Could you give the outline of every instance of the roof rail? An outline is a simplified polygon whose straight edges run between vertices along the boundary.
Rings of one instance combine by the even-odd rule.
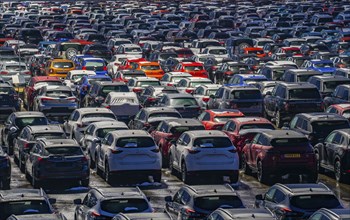
[[[318,184],[324,186],[328,191],[332,191],[331,190],[328,186],[321,182],[318,183]]]
[[[136,186],[136,188],[141,195],[144,195],[143,191],[138,187],[140,186]]]
[[[226,188],[230,189],[235,192],[235,190],[230,184],[226,183],[225,186]]]
[[[186,185],[185,186],[194,192],[197,193],[197,192],[192,186]]]
[[[289,191],[290,192],[292,192],[292,190],[288,187],[283,184],[279,183],[274,184],[277,185]]]

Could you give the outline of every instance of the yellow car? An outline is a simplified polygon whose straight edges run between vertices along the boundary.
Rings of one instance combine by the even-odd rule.
[[[47,61],[45,68],[45,74],[48,76],[54,76],[56,77],[65,78],[68,72],[74,70],[75,70],[75,65],[73,61],[66,59],[55,59]]]

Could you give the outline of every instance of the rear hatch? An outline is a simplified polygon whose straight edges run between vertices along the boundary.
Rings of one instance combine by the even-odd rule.
[[[289,96],[285,106],[287,111],[290,112],[296,113],[305,112],[316,112],[323,111],[323,106],[321,97],[319,91],[315,88],[295,88],[297,89],[292,89],[288,90],[288,96]]]

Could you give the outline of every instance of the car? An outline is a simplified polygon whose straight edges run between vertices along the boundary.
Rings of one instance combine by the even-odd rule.
[[[36,111],[42,112],[48,117],[68,117],[78,106],[77,99],[73,94],[70,87],[66,86],[44,86],[38,90],[37,96],[33,99],[33,110]]]
[[[145,87],[150,86],[160,86],[160,83],[158,79],[150,77],[135,77],[128,80],[127,85],[128,86],[130,91],[137,93],[135,94],[140,94],[144,89]]]
[[[80,108],[73,111],[67,121],[64,122],[63,126],[65,133],[66,131],[67,136],[78,141],[80,143],[81,140],[83,136],[83,134],[87,126],[91,123],[99,121],[103,121],[116,120],[116,118],[112,111],[110,109],[102,108],[97,108],[90,107],[86,108]]]
[[[67,218],[61,213],[54,213],[52,214],[39,214],[21,215],[11,215],[11,216],[6,219],[8,220],[45,220],[67,220]]]
[[[234,183],[238,182],[239,170],[239,161],[237,151],[226,134],[221,131],[210,130],[212,131],[203,130],[205,131],[185,131],[170,148],[169,159],[169,169],[173,175],[176,171],[181,173],[181,180],[186,184],[194,183],[197,176],[205,174],[220,177]]]
[[[111,91],[113,92],[109,92],[105,100],[101,105],[101,107],[104,107],[111,110],[115,115],[118,121],[122,121],[126,123],[128,123],[130,119],[130,118],[135,117],[135,115],[139,112],[140,108],[140,104],[136,94],[133,92],[117,92]]]
[[[103,103],[110,92],[121,92],[121,93],[125,92],[129,92],[129,88],[128,87],[125,83],[121,82],[114,82],[98,81],[96,82],[92,82],[89,90],[82,101],[81,106],[86,107],[100,107],[102,103]]]
[[[265,194],[261,195],[262,194],[256,195],[255,207],[261,208],[265,208],[271,211],[277,218],[284,219],[307,219],[316,211],[321,208],[335,209],[339,209],[343,208],[339,200],[329,188],[325,185],[321,183],[315,184],[283,184],[277,183],[270,187]]]
[[[13,153],[14,140],[18,136],[22,129],[28,125],[48,125],[49,123],[48,119],[45,116],[42,112],[35,112],[31,111],[29,112],[15,112],[9,115],[4,124],[4,126],[1,131],[2,145],[3,146],[5,145],[8,151],[9,155],[12,155]]]
[[[348,68],[339,68],[332,74],[335,76],[341,76],[345,77],[350,78],[350,69]]]
[[[0,219],[6,219],[12,215],[23,215],[25,214],[29,216],[27,210],[35,210],[35,214],[51,214],[55,212],[54,208],[52,206],[53,203],[55,203],[55,199],[49,198],[47,194],[45,193],[43,189],[30,189],[18,188],[16,189],[8,190],[4,191],[0,191]]]
[[[243,208],[228,208],[224,207],[226,208],[219,208],[210,214],[207,218],[209,220],[213,220],[217,218],[220,219],[224,219],[231,220],[239,218],[240,219],[251,219],[251,218],[264,220],[269,219],[276,219],[276,217],[269,210],[263,209]]]
[[[178,72],[185,72],[190,74],[195,77],[197,77],[208,78],[208,74],[204,68],[203,64],[196,62],[179,62],[175,67],[173,71]]]
[[[72,92],[76,92],[77,83],[78,83],[80,79],[84,76],[93,76],[97,74],[93,71],[87,70],[72,70],[67,73],[67,75],[63,81],[63,85],[68,86],[71,88]]]
[[[19,98],[18,94],[15,90],[15,88],[7,83],[0,83],[0,113],[1,117],[7,116],[13,112],[18,111],[20,111],[21,107],[21,102]]]
[[[4,81],[10,81],[12,80],[14,75],[20,75],[26,82],[30,79],[31,75],[31,74],[25,63],[13,61],[9,62],[0,63],[0,73]]]
[[[29,81],[27,85],[24,90],[24,94],[23,103],[24,107],[28,110],[33,110],[33,107],[34,99],[37,94],[37,92],[41,87],[51,85],[59,86],[63,85],[61,80],[59,77],[49,76],[33,76]]]
[[[198,117],[198,119],[204,126],[206,130],[221,130],[225,123],[229,120],[233,118],[240,117],[244,117],[244,114],[238,110],[234,109],[219,109],[215,110],[206,110],[201,113]]]
[[[242,151],[242,169],[246,174],[257,173],[258,181],[262,183],[268,183],[272,180],[269,176],[274,175],[277,179],[287,174],[292,175],[304,175],[308,181],[313,183],[317,181],[318,177],[316,161],[316,156],[308,139],[303,134],[294,131],[278,130],[265,130],[267,131],[258,132],[252,140],[248,140]]]
[[[329,74],[331,75],[336,69],[334,66],[333,62],[330,60],[323,60],[316,59],[312,60],[307,60],[303,63],[301,67],[306,69],[318,71],[324,74]]]
[[[350,133],[350,129],[340,129],[332,131],[323,141],[324,142],[320,142],[314,146],[317,157],[318,163],[319,171],[324,172],[322,171],[328,170],[335,173],[336,180],[339,182],[345,182],[349,178],[350,172],[350,165],[348,161],[350,151],[349,147]]]
[[[75,70],[75,64],[71,60],[65,59],[54,59],[47,61],[45,67],[45,75],[48,76],[56,76],[61,78],[65,78],[68,72],[72,70]]]
[[[89,160],[78,143],[74,140],[70,139],[40,139],[35,143],[25,161],[25,170],[26,178],[31,181],[31,183],[34,188],[38,188],[44,186],[50,181],[77,181],[81,186],[85,187],[89,186],[90,179]]]
[[[294,68],[289,66],[285,67],[286,66],[266,66],[262,68],[261,68],[259,72],[261,74],[265,76],[268,80],[272,80],[279,81],[283,80],[283,77],[286,72],[291,69],[294,70]],[[296,70],[298,70],[297,68]]]
[[[214,84],[202,84],[204,85],[197,86],[193,92],[193,96],[194,96],[201,107],[203,109],[208,109],[208,105],[207,104],[209,100],[210,96],[210,95],[214,95],[216,92],[221,86],[222,85]]]
[[[302,113],[296,114],[290,122],[288,128],[295,131],[299,132],[305,135],[310,141],[313,146],[318,143],[323,142],[326,137],[334,130],[341,129],[345,129],[350,127],[349,121],[344,117],[340,115],[333,113],[315,112],[317,113]]]
[[[142,129],[147,130],[152,128],[153,127],[155,128],[161,121],[167,118],[172,119],[182,118],[181,114],[175,109],[174,108],[164,107],[149,107],[145,108],[142,108],[136,115],[128,124],[129,129]]]
[[[111,82],[112,80],[109,76],[103,75],[88,75],[86,76],[82,76],[78,82],[77,83],[76,91],[77,95],[77,99],[78,98],[80,102],[83,101],[85,96],[88,92],[90,88],[92,83],[95,82],[100,81],[104,81]]]
[[[342,84],[337,86],[331,95],[324,98],[325,106],[325,108],[331,105],[336,104],[346,104],[350,103],[350,85],[349,85]]]
[[[25,159],[28,155],[31,149],[36,142],[37,139],[43,138],[47,139],[66,138],[66,136],[62,128],[58,125],[35,125],[31,126],[29,125],[22,129],[22,130],[14,141],[14,160],[15,162],[19,167],[22,172],[24,172]]]
[[[165,73],[160,80],[161,85],[166,86],[173,86],[177,84],[180,80],[184,78],[188,78],[192,77],[192,75],[188,73],[182,72],[167,72],[169,73]]]
[[[99,174],[102,174],[107,183],[112,183],[117,175],[118,180],[126,180],[131,177],[142,177],[148,179],[152,177],[154,182],[161,182],[161,155],[158,147],[155,143],[152,137],[148,132],[141,130],[118,130],[107,133],[101,144],[97,146],[96,150],[97,154],[96,163],[96,168]]]
[[[350,78],[343,77],[337,76],[327,76],[324,75],[320,76],[313,76],[309,78],[307,82],[316,86],[320,92],[323,98],[324,97],[328,96],[332,95],[332,94],[338,85],[346,84],[350,84]]]
[[[323,101],[319,92],[316,86],[308,83],[286,83],[282,82],[277,84],[271,92],[267,92],[264,101],[264,116],[268,119],[273,118],[275,123],[278,128],[281,128],[285,122],[287,122],[293,118],[295,114],[303,112],[321,112],[324,110]]]
[[[321,208],[315,212],[310,216],[309,220],[315,220],[320,218],[329,219],[339,220],[348,218],[350,217],[349,214],[348,210],[344,209],[333,209]]]
[[[132,220],[145,219],[162,220],[171,220],[172,218],[167,213],[163,212],[157,212],[153,213],[135,213],[129,214],[119,213],[118,215],[114,216],[112,220]]]
[[[0,159],[1,163],[0,168],[0,179],[1,187],[0,189],[5,190],[6,190],[10,189],[11,177],[11,163],[10,158],[7,153],[6,153],[2,147],[0,147]]]
[[[146,75],[143,71],[139,71],[131,69],[126,69],[124,70],[120,70],[116,72],[114,78],[113,76],[113,81],[120,82],[128,83],[129,79],[136,77],[146,77]]]
[[[177,90],[182,93],[187,93],[192,94],[196,88],[197,87],[203,85],[205,85],[212,84],[211,80],[207,79],[209,78],[195,77],[191,77],[187,78],[184,78],[180,80],[179,81],[176,85]]]
[[[256,84],[255,85],[260,91],[263,97],[265,97],[267,93],[268,92],[272,92],[272,91],[276,84],[280,82],[281,81],[277,81],[271,80],[273,81],[263,81],[259,82]]]
[[[180,93],[176,94],[164,94],[162,98],[159,101],[158,105],[161,107],[173,108],[177,110],[181,115],[184,118],[196,118],[200,114],[201,108],[198,103],[196,99],[191,95],[189,94],[185,94]]]
[[[305,69],[290,69],[286,71],[285,71],[282,77],[282,80],[286,82],[295,82],[293,83],[302,82],[307,82],[310,77],[315,76],[323,75],[323,74],[317,71]]]
[[[172,86],[147,86],[138,97],[140,104],[144,107],[150,107],[158,105],[158,102],[164,94],[168,94],[179,93],[179,92],[176,87]]]
[[[350,104],[337,104],[329,106],[326,110],[326,112],[331,113],[335,113],[341,115],[346,118],[350,121]]]
[[[174,215],[179,219],[212,219],[208,218],[212,212],[221,207],[235,209],[239,210],[245,207],[238,193],[229,185],[225,184],[226,185],[203,185],[193,186],[185,185],[180,188],[173,196],[169,196],[165,197],[166,202],[165,209],[170,213]]]
[[[265,81],[269,80],[268,79],[265,75],[245,74],[234,74],[227,82],[225,85],[226,86],[243,85],[253,85],[258,82]]]
[[[146,76],[148,77],[152,77],[157,79],[161,79],[163,77],[164,73],[164,72],[161,68],[158,62],[143,61],[139,61],[141,62],[138,62],[133,65],[133,69],[137,70],[141,70],[141,71],[145,72]]]
[[[75,212],[75,216],[74,220],[80,220],[92,216],[93,218],[97,217],[101,218],[112,219],[116,215],[120,213],[152,213],[153,209],[144,193],[137,187],[130,187],[108,188],[95,188],[90,189],[87,193],[83,200],[81,199],[75,199],[74,204],[76,205]]]

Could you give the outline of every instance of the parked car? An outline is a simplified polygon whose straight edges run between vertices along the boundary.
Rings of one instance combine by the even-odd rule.
[[[7,83],[0,83],[0,117],[2,118],[16,111],[20,111],[21,105],[21,103],[18,94],[15,90],[15,88]]]
[[[1,188],[2,190],[6,190],[10,189],[11,177],[11,163],[10,159],[7,154],[1,146],[0,148],[0,160],[1,164],[0,169],[0,178]]]
[[[347,209],[333,209],[321,208],[315,212],[310,216],[309,220],[316,220],[316,218],[320,218],[319,217],[327,219],[333,219],[338,220],[345,219],[349,217],[349,213]]]
[[[164,94],[164,96],[159,100],[159,104],[157,104],[161,107],[173,108],[177,110],[181,115],[184,118],[196,118],[200,114],[201,108],[196,100],[192,95],[188,94],[184,94],[178,93],[180,94]]]
[[[337,105],[332,105],[327,108],[326,111],[326,112],[331,113],[335,113],[342,116],[346,118],[350,121],[350,104],[335,104]]]
[[[142,218],[140,219],[145,219],[162,220],[171,220],[172,218],[165,212],[161,212],[157,213],[157,212],[155,213],[135,213],[129,214],[119,213],[118,215],[114,216],[112,220],[136,220]]]
[[[203,124],[206,130],[221,130],[225,123],[229,120],[233,118],[240,117],[244,117],[244,114],[238,110],[234,109],[220,109],[216,110],[207,110],[203,111],[198,117],[198,120]]]
[[[277,219],[276,218],[273,213],[268,210],[264,209],[242,208],[228,208],[224,207],[226,208],[219,208],[213,212],[208,216],[208,219],[212,220],[216,218],[223,219],[233,220],[238,218],[243,220],[253,218],[258,220],[275,219]]]

